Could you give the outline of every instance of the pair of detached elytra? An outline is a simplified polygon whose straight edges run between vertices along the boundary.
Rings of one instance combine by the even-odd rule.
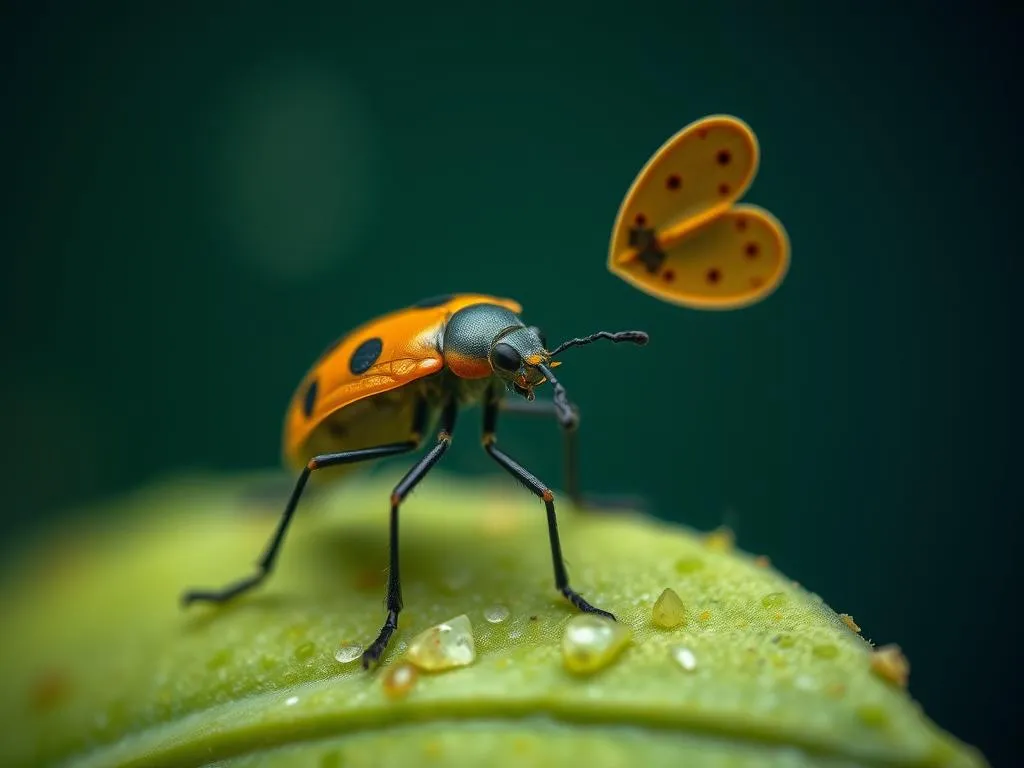
[[[387,617],[378,635],[361,656],[364,669],[380,659],[396,629],[402,605],[398,550],[398,510],[404,498],[448,450],[459,407],[483,403],[483,448],[497,463],[545,502],[556,587],[577,609],[615,619],[613,615],[590,604],[570,586],[561,554],[553,494],[549,487],[494,444],[498,413],[507,392],[553,414],[569,434],[577,427],[577,413],[553,372],[563,351],[599,340],[646,344],[649,336],[641,331],[603,332],[567,341],[549,350],[539,329],[522,322],[517,301],[480,294],[453,294],[432,298],[372,320],[339,339],[310,370],[291,401],[284,427],[284,452],[288,463],[301,471],[279,523],[253,575],[218,590],[189,590],[183,602],[225,602],[260,584],[270,573],[310,473],[325,468],[364,463],[416,450],[421,444],[424,429],[440,414],[440,429],[433,447],[406,473],[391,495],[389,573],[386,590]],[[762,300],[778,286],[789,267],[789,242],[782,224],[760,207],[737,203],[752,181],[759,163],[758,141],[745,123],[729,116],[709,116],[689,125],[664,144],[641,170],[621,205],[613,230],[608,268],[634,286],[665,301],[698,309],[734,309]],[[550,401],[534,401],[535,387],[549,381],[553,396]],[[569,494],[579,498],[574,465],[569,463]]]

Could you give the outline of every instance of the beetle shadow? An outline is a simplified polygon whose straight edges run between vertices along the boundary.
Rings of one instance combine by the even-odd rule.
[[[182,609],[194,613],[186,620],[184,627],[187,632],[201,631],[230,615],[243,612],[272,613],[283,607],[300,605],[305,602],[320,608],[331,593],[341,595],[348,591],[355,591],[360,599],[367,597],[384,603],[388,570],[388,524],[386,518],[380,526],[335,527],[303,542],[301,555],[305,561],[301,567],[317,570],[319,583],[314,592],[304,594],[292,589],[277,589],[274,584],[275,572],[271,572],[261,584],[227,602],[219,604],[204,603],[187,606]],[[412,583],[438,584],[451,575],[452,541],[442,536],[405,536],[400,541],[403,584],[408,587]],[[468,556],[458,566],[459,573],[471,576],[481,565],[477,559]],[[287,538],[279,554],[278,563],[283,563],[290,556]],[[250,571],[238,573],[238,578],[244,578]]]
[[[345,529],[343,525],[323,532],[315,541],[308,543],[306,549],[308,556],[318,561],[326,579],[336,574],[335,584],[340,588],[351,589],[384,600],[388,570],[388,523],[383,519],[381,527]],[[456,548],[465,555],[467,550],[456,546],[450,538],[422,533],[410,534],[403,532],[400,539],[399,552],[403,585],[408,586],[415,583],[439,584],[452,570],[452,551]],[[463,571],[475,564],[473,558],[466,556],[465,561],[459,563],[458,570]]]

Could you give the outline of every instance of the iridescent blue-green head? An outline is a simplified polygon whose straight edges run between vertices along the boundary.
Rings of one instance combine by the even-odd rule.
[[[564,389],[550,370],[560,364],[554,357],[570,347],[588,344],[599,339],[621,342],[626,341],[642,345],[648,342],[648,334],[638,331],[611,333],[602,331],[583,338],[570,339],[551,350],[547,349],[544,336],[536,326],[528,326],[513,312],[501,306],[483,303],[466,307],[453,314],[447,322],[441,343],[441,350],[448,368],[459,377],[472,379],[496,376],[509,388],[529,400],[534,400],[534,389],[546,381],[551,381],[555,403],[564,422],[569,417],[570,411]]]

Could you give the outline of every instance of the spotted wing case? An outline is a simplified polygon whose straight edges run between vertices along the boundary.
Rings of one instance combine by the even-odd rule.
[[[700,119],[675,134],[648,161],[625,196],[613,227],[608,264],[610,271],[641,290],[667,302],[699,309],[735,309],[760,301],[774,291],[788,271],[790,255],[789,238],[779,220],[757,205],[737,204],[750,185],[758,169],[759,149],[755,135],[745,123],[732,116],[716,115]]]
[[[436,342],[437,333],[449,316],[463,307],[482,302],[497,304],[519,314],[522,310],[521,304],[510,299],[475,293],[460,293],[433,297],[373,319],[339,338],[315,362],[293,394],[284,419],[282,451],[285,465],[300,468],[315,453],[368,447],[408,439],[412,421],[413,398],[402,396],[406,385],[440,371],[444,363]],[[366,401],[386,393],[397,395],[386,409],[366,408]],[[331,434],[338,425],[338,416],[343,416],[346,435]]]

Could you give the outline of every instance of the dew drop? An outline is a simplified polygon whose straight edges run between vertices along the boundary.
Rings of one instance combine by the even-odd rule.
[[[761,603],[766,608],[778,608],[784,605],[788,600],[787,595],[782,592],[772,592],[762,597]]]
[[[307,661],[313,656],[316,650],[316,645],[312,642],[305,642],[296,648],[294,654],[295,658],[299,661]]]
[[[417,682],[418,674],[416,667],[406,662],[401,662],[391,667],[382,679],[382,684],[385,695],[390,699],[395,700],[403,698],[408,695]]]
[[[284,702],[286,706],[292,706],[298,703],[299,699],[297,696],[292,696],[288,698]]]
[[[476,657],[475,645],[471,623],[467,615],[463,614],[446,622],[433,626],[421,633],[412,640],[406,653],[406,658],[422,670],[429,671],[440,671],[472,664]]]
[[[692,650],[684,646],[675,646],[670,649],[672,657],[679,666],[684,670],[690,672],[695,671],[697,664],[696,657]]]
[[[484,611],[484,617],[489,623],[496,624],[504,622],[509,617],[510,613],[509,609],[503,605],[496,604],[489,607]]]
[[[654,604],[652,612],[652,619],[655,625],[662,628],[671,629],[685,623],[685,608],[677,593],[670,588],[665,588]]]
[[[591,673],[608,666],[624,648],[631,638],[631,631],[622,624],[594,614],[582,614],[576,616],[567,623],[563,636],[562,645],[563,664],[567,670],[577,673]]]
[[[358,645],[345,645],[338,648],[335,654],[335,659],[342,664],[347,664],[359,658],[362,654],[362,647]]]

